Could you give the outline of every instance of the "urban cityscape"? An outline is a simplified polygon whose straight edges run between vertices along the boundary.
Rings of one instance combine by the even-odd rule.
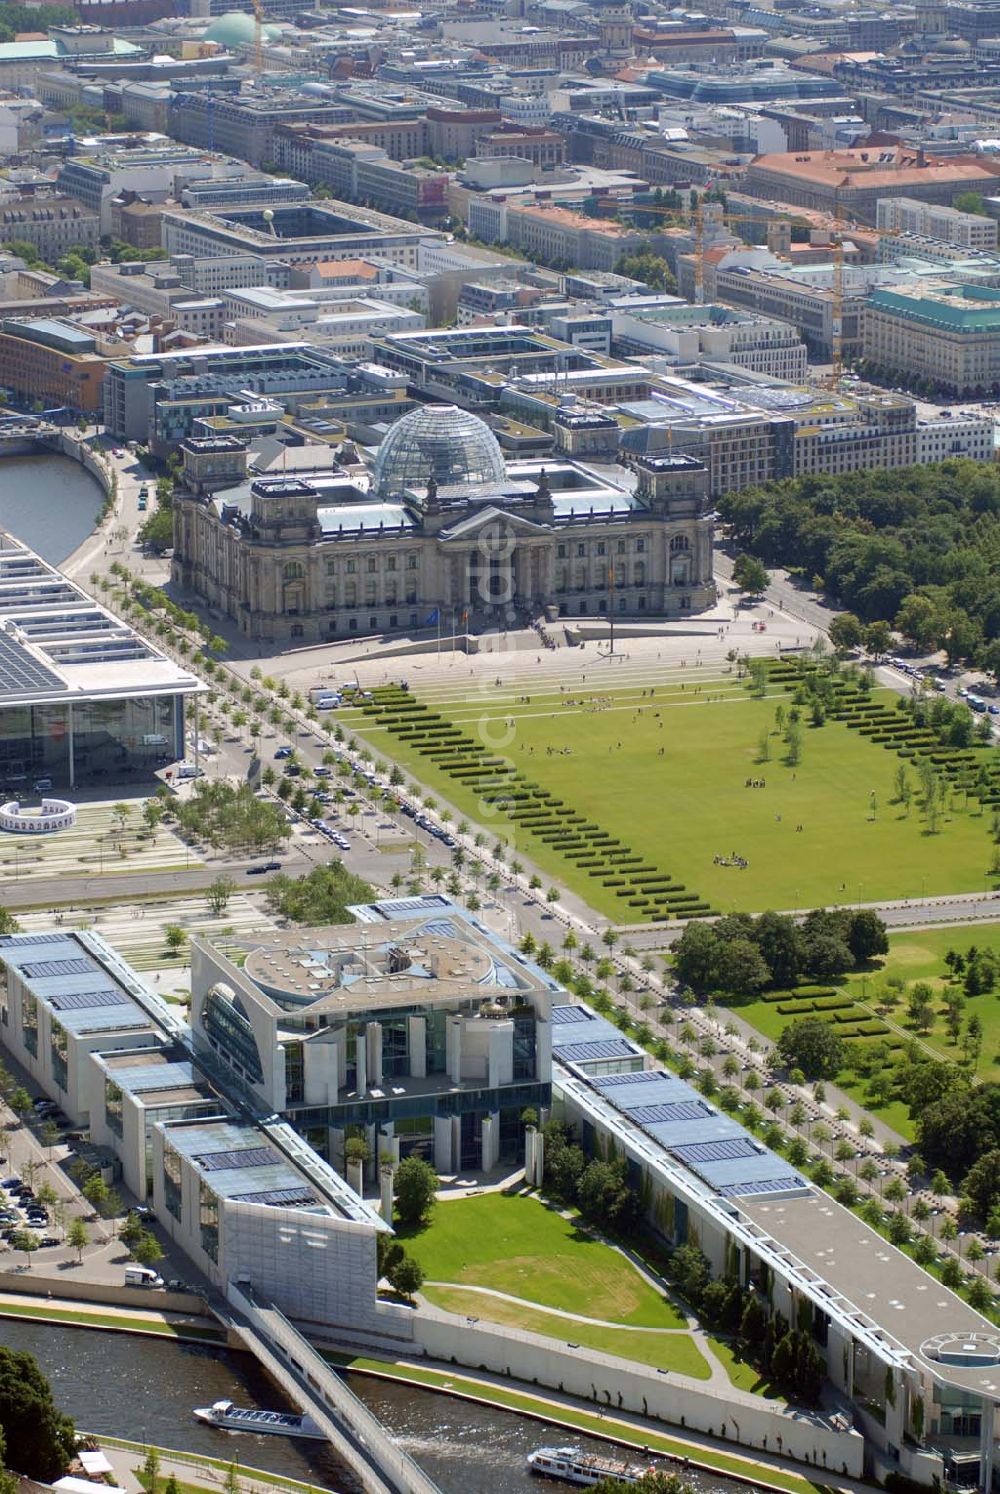
[[[561,1484],[613,1494],[937,1494],[1000,1489],[1000,2],[990,0],[715,0],[697,9],[623,0],[379,0],[359,7],[270,0],[0,0],[0,1494],[511,1494]]]

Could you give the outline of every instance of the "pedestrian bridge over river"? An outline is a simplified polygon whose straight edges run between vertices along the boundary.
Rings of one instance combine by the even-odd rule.
[[[308,1414],[324,1432],[333,1450],[355,1472],[366,1494],[440,1494],[439,1488],[399,1445],[320,1354],[268,1300],[257,1295],[249,1283],[229,1283],[226,1306],[213,1301],[213,1311],[226,1326],[231,1342],[252,1352],[267,1374],[300,1409]]]

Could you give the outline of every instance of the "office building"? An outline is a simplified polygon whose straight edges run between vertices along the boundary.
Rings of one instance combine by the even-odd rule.
[[[99,217],[75,199],[52,192],[32,192],[0,198],[0,243],[19,242],[33,244],[42,260],[53,266],[72,247],[97,248],[101,232]]]
[[[719,305],[658,304],[663,298],[621,297],[610,312],[615,346],[621,356],[644,356],[654,351],[679,364],[725,363],[791,382],[802,382],[807,376],[807,348],[795,329],[785,322],[747,314]]]
[[[746,168],[741,189],[749,195],[833,213],[847,219],[874,225],[880,200],[894,195],[949,207],[957,195],[969,191],[987,195],[996,192],[1000,166],[987,156],[940,156],[892,144],[831,151],[811,151],[757,156]]]
[[[711,1276],[732,1278],[757,1295],[767,1311],[801,1327],[820,1351],[837,1400],[831,1424],[843,1433],[835,1449],[818,1451],[819,1423],[809,1418],[794,1422],[782,1431],[782,1450],[795,1458],[877,1478],[900,1474],[919,1483],[990,1489],[996,1448],[996,1402],[990,1374],[998,1352],[993,1325],[852,1212],[820,1189],[675,1074],[658,1066],[615,1026],[580,1004],[553,1005],[553,1106],[591,1156],[622,1156],[649,1226],[672,1247],[693,1244],[706,1256]],[[739,1440],[767,1448],[769,1439],[742,1433]]]
[[[17,399],[33,403],[39,400],[44,408],[65,407],[75,412],[93,416],[102,409],[102,386],[108,360],[100,353],[98,336],[71,321],[43,317],[23,320],[7,318],[0,322],[0,386],[11,390]]]
[[[141,440],[165,458],[192,429],[194,421],[205,416],[223,415],[259,400],[277,400],[290,408],[303,399],[347,388],[346,368],[335,356],[301,342],[286,342],[276,345],[229,348],[194,348],[165,354],[141,354],[108,362],[104,390],[104,423],[109,433],[121,440]]]
[[[221,339],[225,320],[226,307],[221,297],[199,296],[183,281],[177,269],[168,263],[156,262],[150,264],[131,262],[96,264],[91,271],[91,287],[112,296],[124,307],[173,324],[178,329],[204,339]]]
[[[970,250],[990,251],[998,248],[998,225],[996,219],[979,214],[969,213],[903,197],[878,199],[876,206],[876,226],[887,233],[917,235]]]
[[[48,932],[0,938],[0,1005],[4,1045],[38,1087],[80,1126],[87,1126],[105,1164],[140,1201],[150,1201],[160,1226],[219,1291],[242,1276],[303,1325],[364,1335],[369,1342],[392,1330],[398,1308],[377,1302],[376,1235],[387,1226],[288,1125],[259,1113],[248,1121],[245,1108],[192,1059],[190,1031],[96,932]]]
[[[241,209],[216,213],[205,211],[165,211],[163,219],[163,244],[170,254],[189,254],[196,257],[241,254],[300,267],[327,260],[381,257],[394,264],[416,268],[419,245],[440,235],[436,229],[418,227],[391,216],[344,203],[312,202],[264,209]]]
[[[5,678],[0,695],[0,783],[13,789],[42,775],[52,779],[57,788],[71,788],[99,777],[114,781],[149,772],[158,762],[184,756],[184,701],[202,688],[197,678],[176,664],[13,537],[0,534],[0,642]]]
[[[369,1140],[372,1181],[376,1180],[379,1153],[387,1150],[394,1160],[418,1154],[447,1176],[466,1169],[490,1171],[498,1161],[516,1163],[521,1152],[524,1108],[540,1111],[549,1104],[550,1004],[558,985],[445,900],[430,898],[423,918],[378,917],[374,923],[272,934],[254,940],[240,967],[202,939],[192,946],[192,1024],[196,1052],[208,1051],[262,1109],[281,1115],[340,1171],[346,1170],[345,1141],[357,1133]]]

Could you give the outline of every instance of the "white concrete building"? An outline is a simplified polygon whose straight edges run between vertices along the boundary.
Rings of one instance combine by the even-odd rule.
[[[663,354],[671,363],[695,365],[705,361],[728,363],[797,384],[807,378],[807,348],[794,327],[785,321],[745,313],[720,305],[645,305],[642,296],[617,301],[612,313],[613,338],[621,356],[642,355],[651,351]]]
[[[994,218],[903,197],[888,197],[878,200],[876,207],[876,225],[879,229],[898,234],[914,234],[975,250],[992,250],[998,247],[998,224]]]

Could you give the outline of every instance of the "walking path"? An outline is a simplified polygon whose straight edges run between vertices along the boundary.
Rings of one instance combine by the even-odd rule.
[[[157,1449],[160,1462],[158,1481],[158,1494],[162,1494],[165,1482],[172,1474],[186,1488],[217,1490],[225,1486],[231,1468],[235,1471],[241,1494],[301,1494],[315,1494],[316,1486],[244,1466],[236,1453],[230,1462],[166,1449]],[[101,1435],[96,1439],[112,1467],[116,1485],[131,1494],[146,1494],[146,1487],[138,1475],[146,1460],[150,1446]]]

